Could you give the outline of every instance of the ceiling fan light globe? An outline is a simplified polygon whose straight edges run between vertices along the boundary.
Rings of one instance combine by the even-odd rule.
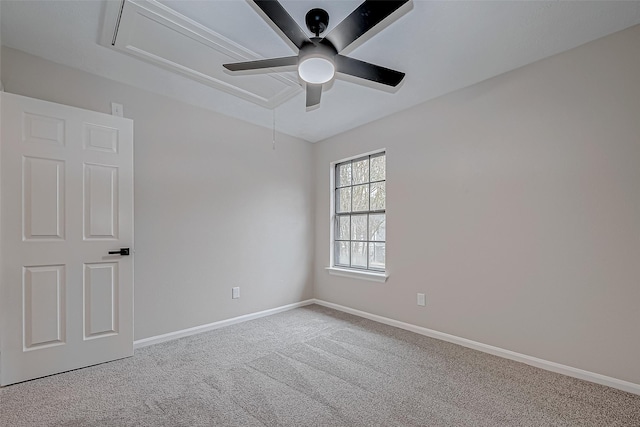
[[[332,80],[335,74],[335,64],[330,60],[323,57],[310,57],[302,60],[298,66],[298,73],[301,79],[306,82],[312,84],[323,84]]]

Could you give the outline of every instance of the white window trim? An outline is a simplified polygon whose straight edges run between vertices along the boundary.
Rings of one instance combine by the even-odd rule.
[[[333,225],[335,221],[335,199],[334,195],[335,185],[335,165],[341,163],[366,156],[374,155],[382,152],[386,153],[386,147],[368,152],[362,153],[339,160],[330,163],[329,173],[330,177],[329,182],[329,207],[330,231],[329,266],[324,269],[331,275],[384,283],[388,280],[389,274],[388,270],[378,272],[374,270],[363,270],[340,267],[334,265],[334,234],[335,228]]]
[[[331,275],[352,278],[371,281],[383,283],[386,282],[389,276],[388,272],[377,272],[361,270],[354,269],[350,269],[335,267],[325,267],[326,271]]]

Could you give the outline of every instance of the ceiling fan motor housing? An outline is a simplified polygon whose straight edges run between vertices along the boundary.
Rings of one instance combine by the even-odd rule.
[[[324,39],[315,37],[310,39],[312,43],[305,43],[299,51],[299,60],[312,56],[334,59],[332,58],[338,53],[331,43]]]

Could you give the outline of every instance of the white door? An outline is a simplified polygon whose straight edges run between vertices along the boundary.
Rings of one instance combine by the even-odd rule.
[[[10,94],[4,92],[1,96],[0,185],[0,258],[0,315],[1,325],[0,364],[0,384],[5,385],[133,355],[133,121],[122,118]],[[109,253],[122,248],[131,248],[131,256]]]

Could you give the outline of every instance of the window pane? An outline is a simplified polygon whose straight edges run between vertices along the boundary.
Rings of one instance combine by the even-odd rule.
[[[369,210],[369,183],[364,185],[360,185],[352,187],[353,189],[353,211],[365,211]]]
[[[337,166],[336,179],[336,187],[341,187],[351,185],[351,162],[345,163]]]
[[[335,214],[333,226],[334,230],[334,254],[333,265],[343,267],[381,271],[385,271],[386,257],[386,153],[379,153],[369,156],[364,156],[358,159],[336,164],[334,171],[335,191],[334,196]]]
[[[386,250],[385,243],[369,243],[369,268],[374,269],[385,270],[385,264]]]
[[[354,162],[352,167],[353,179],[353,184],[360,184],[369,182],[369,159],[367,158],[360,161]]]
[[[385,210],[386,186],[384,180],[383,182],[371,183],[371,190],[370,194],[371,198],[371,205],[370,210]]]
[[[370,214],[369,217],[369,241],[386,241],[386,214]]]
[[[336,239],[341,240],[350,240],[350,216],[337,216],[337,222]]]
[[[351,240],[367,241],[367,215],[352,215],[351,218]]]
[[[347,212],[351,212],[351,193],[352,187],[345,187],[347,188],[336,189],[336,212],[338,213]]]
[[[370,166],[371,170],[371,181],[381,181],[386,179],[386,155],[381,155],[383,156],[372,157]]]
[[[350,266],[349,254],[350,246],[350,242],[335,242],[335,251],[334,255],[335,259],[335,265]]]
[[[352,242],[351,245],[352,256],[351,259],[351,266],[361,268],[367,268],[367,243],[363,242]]]

